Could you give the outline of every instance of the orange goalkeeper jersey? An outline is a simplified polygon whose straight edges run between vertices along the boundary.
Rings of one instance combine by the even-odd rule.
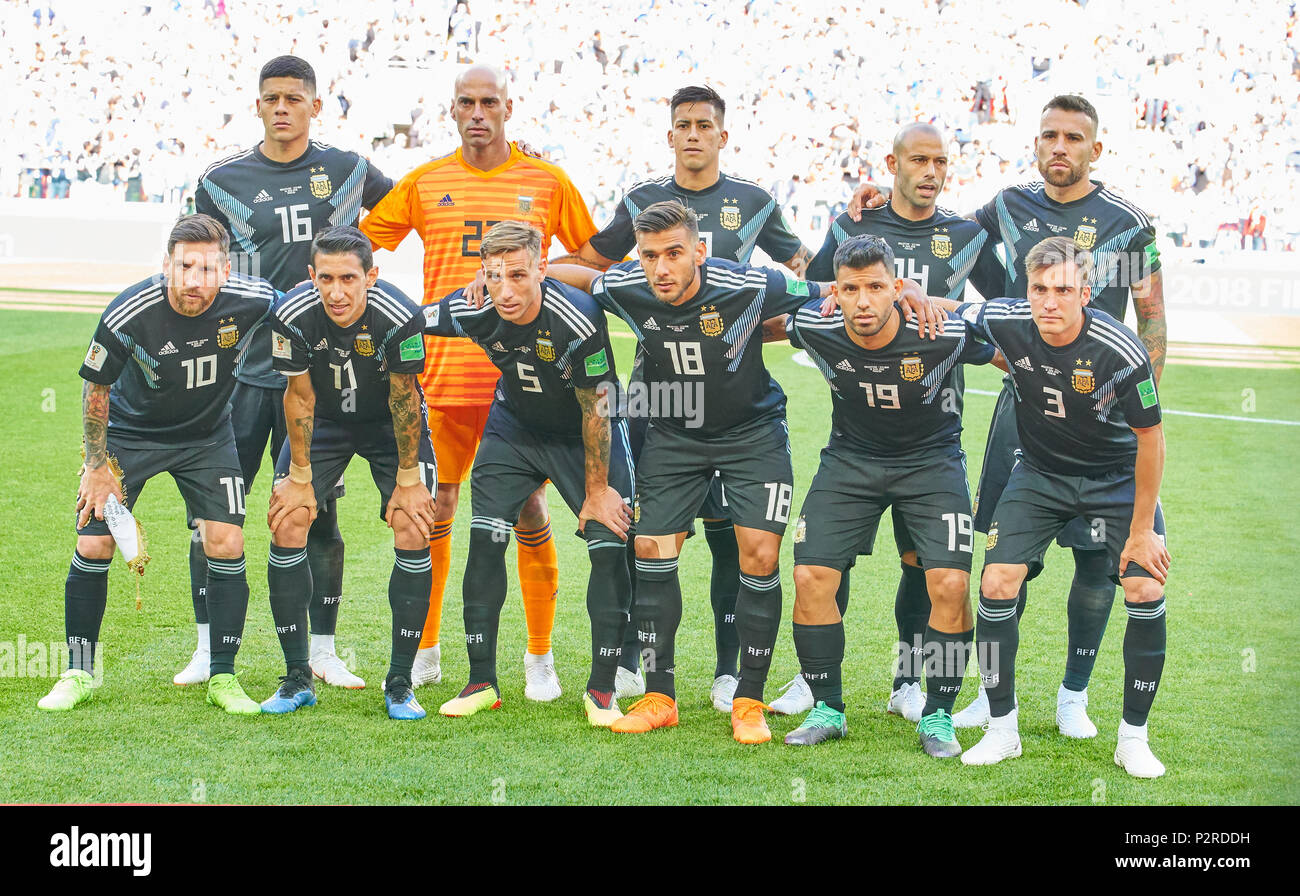
[[[578,190],[559,166],[522,154],[513,143],[506,163],[485,172],[467,165],[460,150],[420,166],[402,178],[390,192],[362,221],[360,226],[376,247],[395,250],[412,228],[420,234],[424,245],[424,304],[435,302],[471,281],[480,267],[479,244],[485,231],[500,220],[530,222],[543,232],[543,257],[547,256],[552,238],[557,237],[571,253],[578,250],[597,230]],[[427,403],[433,407],[490,405],[499,373],[482,351],[468,339],[430,338],[426,340],[426,364],[422,379]]]

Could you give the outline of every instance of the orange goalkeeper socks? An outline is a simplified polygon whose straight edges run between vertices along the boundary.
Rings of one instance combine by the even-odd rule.
[[[443,521],[435,522],[430,539],[429,549],[432,568],[432,584],[429,597],[429,606],[419,646],[420,650],[439,644],[443,597],[449,573],[451,556],[451,532],[454,518]]]
[[[554,623],[558,585],[558,559],[549,521],[544,527],[533,530],[522,530],[516,527],[518,569],[528,632],[527,652],[534,655],[543,655],[551,651],[551,639]]]

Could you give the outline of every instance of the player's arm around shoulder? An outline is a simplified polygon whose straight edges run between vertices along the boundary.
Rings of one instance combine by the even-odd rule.
[[[611,261],[605,268],[598,269],[580,264],[567,263],[558,259],[547,264],[546,273],[547,277],[558,281],[566,285],[590,294],[595,283],[603,275],[604,269],[616,263]]]

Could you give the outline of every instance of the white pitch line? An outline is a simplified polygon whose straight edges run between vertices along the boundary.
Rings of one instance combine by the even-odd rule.
[[[1300,421],[1228,415],[1222,415],[1188,411],[1176,410],[1164,408],[1161,413],[1165,414],[1239,422],[1271,424],[1289,426],[1300,426]],[[791,358],[795,363],[816,370],[816,366],[808,357],[805,352],[800,351]],[[969,388],[966,388],[965,393],[994,397],[999,396],[999,392]]]

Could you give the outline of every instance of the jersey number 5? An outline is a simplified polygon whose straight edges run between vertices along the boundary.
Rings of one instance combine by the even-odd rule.
[[[534,368],[530,365],[521,362],[517,362],[517,370],[518,376],[522,384],[520,389],[525,392],[541,393],[543,390],[539,379],[533,372]]]

